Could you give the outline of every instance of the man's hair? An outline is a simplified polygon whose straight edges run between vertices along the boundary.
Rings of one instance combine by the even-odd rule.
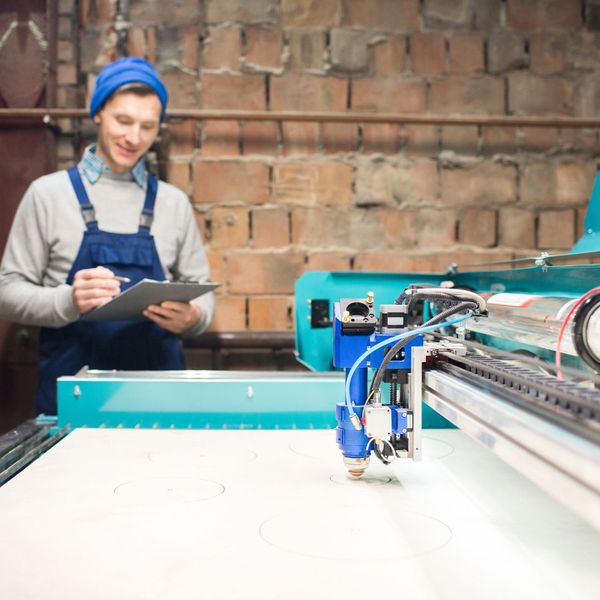
[[[145,96],[153,94],[157,95],[155,90],[148,85],[143,83],[137,82],[131,82],[123,85],[114,90],[107,99],[107,101],[118,95],[127,93],[131,93],[140,96]]]

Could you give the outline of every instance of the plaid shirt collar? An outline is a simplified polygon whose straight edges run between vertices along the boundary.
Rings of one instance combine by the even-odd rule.
[[[96,144],[86,147],[79,166],[91,185],[95,184],[105,171],[111,170],[96,153]],[[131,171],[132,178],[142,189],[146,189],[147,175],[145,167],[145,157],[142,157],[136,164]]]

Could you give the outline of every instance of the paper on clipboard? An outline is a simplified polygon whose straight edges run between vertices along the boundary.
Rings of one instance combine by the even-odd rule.
[[[167,300],[184,302],[189,301],[213,290],[221,284],[213,283],[189,283],[162,281],[157,281],[149,279],[142,279],[107,303],[82,315],[81,320],[91,321],[112,320],[144,320],[143,311],[148,305],[160,303]]]

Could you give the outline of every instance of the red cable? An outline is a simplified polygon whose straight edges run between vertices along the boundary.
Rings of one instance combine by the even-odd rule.
[[[555,359],[556,374],[559,379],[563,379],[561,368],[561,355],[560,350],[562,339],[568,323],[572,316],[583,302],[592,295],[600,292],[600,287],[595,287],[587,292],[577,300],[569,310],[563,321],[558,335]]]

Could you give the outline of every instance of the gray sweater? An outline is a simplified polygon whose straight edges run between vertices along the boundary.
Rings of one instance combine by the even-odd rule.
[[[65,283],[78,251],[85,229],[79,205],[66,171],[60,171],[35,180],[25,194],[14,219],[0,268],[0,317],[23,324],[52,327],[60,327],[75,321],[79,316],[72,302],[71,287]],[[159,257],[167,279],[186,282],[206,282],[210,280],[209,265],[187,195],[175,187],[160,180],[158,188],[151,233],[154,237]],[[101,230],[119,233],[133,233],[137,231],[146,192],[133,181],[131,174],[121,175],[106,171],[93,186],[82,176],[89,197],[96,210],[98,225]],[[185,334],[192,335],[200,334],[211,322],[214,311],[214,295],[209,293],[193,301],[202,309],[205,318]]]

